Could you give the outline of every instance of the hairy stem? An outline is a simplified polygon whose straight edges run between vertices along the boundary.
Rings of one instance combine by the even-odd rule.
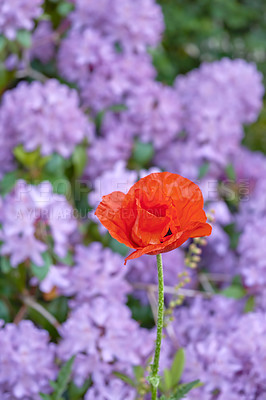
[[[161,348],[162,334],[163,327],[164,311],[164,288],[163,273],[162,254],[157,255],[158,283],[158,299],[157,322],[157,330],[155,350],[154,360],[152,366],[150,377],[151,388],[152,392],[152,400],[157,400],[157,389],[159,382],[159,377],[158,373],[159,369],[159,361]]]

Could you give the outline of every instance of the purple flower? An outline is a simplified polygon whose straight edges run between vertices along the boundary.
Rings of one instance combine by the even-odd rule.
[[[265,274],[266,270],[266,252],[265,245],[266,223],[266,216],[262,217],[252,219],[247,221],[245,228],[240,238],[238,247],[240,272],[244,280],[245,285],[253,292],[257,293],[263,290],[266,284],[266,278]]]
[[[140,86],[135,89],[132,95],[128,97],[126,104],[128,108],[128,116],[130,123],[134,126],[135,134],[139,136],[142,141],[154,143],[155,149],[161,149],[166,147],[175,139],[182,128],[182,117],[180,101],[176,93],[173,89],[158,82],[147,81],[145,84]]]
[[[41,6],[44,0],[31,0],[30,2],[26,2],[23,0],[1,0],[0,7],[0,34],[4,34],[7,38],[11,40],[15,39],[17,30],[22,29],[28,30],[32,30],[34,26],[34,19],[40,16],[42,12]]]
[[[1,347],[0,362],[0,367],[1,371],[0,378],[0,393],[4,392],[7,397],[2,397],[10,400],[25,399],[40,400],[39,392],[50,393],[52,390],[48,382],[55,379],[57,374],[57,369],[55,363],[55,345],[49,342],[49,336],[47,331],[36,328],[32,322],[28,320],[24,320],[17,325],[11,323],[1,327],[0,332],[0,343]]]
[[[41,154],[45,156],[56,152],[60,154],[64,157],[69,157],[73,151],[76,145],[86,138],[91,140],[93,135],[93,129],[91,124],[79,108],[79,100],[76,91],[70,89],[66,86],[62,85],[55,80],[48,80],[44,85],[39,82],[28,83],[22,82],[16,88],[5,93],[3,97],[3,101],[0,110],[0,130],[5,137],[11,137],[18,144],[23,144],[26,151],[32,151],[40,147]]]
[[[203,63],[200,68],[193,71],[184,76],[177,77],[176,84],[176,89],[182,102],[184,112],[183,117],[184,128],[188,136],[188,140],[194,140],[207,160],[215,161],[224,165],[228,162],[228,157],[234,154],[243,136],[242,124],[253,122],[257,117],[262,105],[262,99],[264,91],[261,74],[257,71],[255,66],[242,60],[233,60],[225,59],[212,63]],[[247,84],[250,89],[247,92]],[[219,154],[217,154],[217,148],[219,148]]]
[[[89,195],[89,203],[95,208],[100,202],[103,196],[108,194],[114,191],[122,191],[123,193],[127,193],[131,186],[137,181],[138,175],[136,171],[132,170],[127,170],[126,166],[124,161],[118,161],[111,170],[108,170],[94,180],[94,189]]]
[[[32,36],[32,45],[30,49],[30,56],[32,59],[36,58],[40,60],[41,62],[46,63],[50,61],[53,57],[55,53],[55,39],[53,30],[52,25],[50,21],[40,21]]]
[[[96,385],[94,383],[93,387],[88,390],[85,397],[85,400],[134,400],[136,397],[136,390],[125,383],[121,380],[112,378],[111,376],[102,376],[99,380]]]
[[[72,25],[74,30],[82,30],[89,27],[97,30],[105,38],[112,43],[119,43],[125,51],[132,51],[145,52],[147,46],[155,47],[160,41],[164,28],[163,15],[160,6],[153,0],[125,0],[122,2],[118,0],[109,1],[103,0],[98,1],[97,4],[91,1],[74,0],[76,7],[71,16]]]
[[[117,53],[110,62],[99,66],[88,77],[88,78],[80,83],[82,99],[85,105],[91,108],[94,112],[98,112],[105,108],[107,108],[117,104],[124,104],[127,98],[135,92],[137,87],[141,86],[154,79],[156,73],[151,61],[151,57],[147,54],[125,54]]]
[[[237,393],[240,399],[248,400],[257,398],[265,393],[266,387],[264,378],[266,369],[265,346],[265,339],[264,341],[266,317],[264,313],[258,312],[239,316],[235,321],[235,325],[223,333],[216,329],[200,341],[189,344],[187,348],[187,356],[191,362],[187,365],[184,376],[184,380],[191,380],[200,378],[203,382],[204,386],[191,392],[191,399],[196,399],[201,398],[215,400],[237,399]],[[226,321],[223,322],[227,325]]]
[[[132,129],[128,123],[119,117],[109,116],[103,121],[102,132],[102,137],[95,139],[88,151],[88,163],[85,169],[85,176],[95,179],[104,173],[104,172],[114,168],[119,161],[127,161],[131,154],[133,146],[133,138]],[[105,150],[108,149],[108,152]]]
[[[75,262],[74,268],[69,267],[68,277],[62,269],[61,280],[51,271],[41,285],[51,284],[47,289],[58,282],[57,292],[72,297],[70,304],[72,310],[69,317],[59,330],[62,338],[58,346],[58,355],[60,359],[67,360],[73,353],[77,355],[73,369],[75,382],[80,386],[91,374],[94,384],[89,393],[98,393],[97,382],[105,380],[107,376],[110,376],[110,382],[105,384],[113,386],[113,379],[116,383],[116,377],[109,375],[115,370],[124,371],[131,373],[132,366],[143,363],[152,352],[153,344],[153,333],[139,327],[138,323],[131,318],[131,312],[126,305],[127,295],[131,289],[124,276],[126,272],[123,268],[123,258],[107,249],[103,249],[99,243],[94,243],[87,248],[80,246],[76,249]],[[67,278],[70,284],[64,284]],[[53,274],[56,279],[50,279]]]
[[[18,181],[12,192],[5,197],[1,206],[1,221],[2,225],[1,230],[1,239],[3,242],[1,249],[1,254],[10,256],[11,265],[15,267],[19,264],[29,259],[41,267],[44,262],[42,257],[42,253],[47,250],[47,244],[48,236],[52,236],[54,244],[54,252],[60,257],[66,256],[70,237],[75,231],[77,227],[77,223],[73,216],[73,209],[67,202],[64,196],[52,193],[52,185],[48,182],[44,182],[37,186],[28,185],[23,181]]]

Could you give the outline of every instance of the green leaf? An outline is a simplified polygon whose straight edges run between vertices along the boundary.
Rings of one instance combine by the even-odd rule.
[[[165,369],[164,372],[164,378],[160,383],[160,390],[163,392],[168,392],[171,390],[175,389],[180,380],[180,379],[182,375],[185,363],[185,355],[184,351],[181,347],[176,353],[171,367],[170,369]]]
[[[246,313],[253,312],[255,308],[256,304],[255,301],[255,297],[253,296],[249,296],[247,300],[245,305],[244,312]]]
[[[202,384],[199,380],[194,381],[189,383],[179,385],[179,386],[175,394],[170,397],[170,400],[179,400],[186,397],[186,396],[192,389],[203,385]]]
[[[11,322],[10,311],[7,305],[4,301],[0,300],[0,321],[1,319],[4,320],[6,322]]]
[[[52,260],[50,254],[47,252],[42,253],[42,255],[44,262],[45,263],[41,266],[36,265],[36,264],[31,261],[30,267],[31,269],[32,274],[36,277],[41,281],[46,277],[49,271],[49,269],[52,264]]]
[[[245,297],[246,293],[245,289],[241,286],[233,284],[232,285],[226,288],[220,292],[220,294],[226,297],[236,299],[240,299],[244,297]]]
[[[153,143],[144,143],[137,140],[134,145],[133,150],[132,157],[134,161],[135,161],[142,167],[146,166],[152,159],[154,155],[154,148],[152,144]]]
[[[16,38],[18,42],[22,47],[26,48],[30,48],[32,44],[31,33],[29,31],[23,30],[19,30],[17,33],[17,34]]]
[[[175,356],[170,370],[171,376],[172,387],[173,387],[178,384],[178,383],[180,380],[184,369],[185,363],[185,353],[183,348],[180,348],[177,352]]]
[[[235,181],[236,179],[236,175],[234,167],[231,163],[227,165],[225,170],[226,172],[226,176],[227,174],[228,179]]]
[[[5,174],[0,183],[0,191],[3,196],[10,192],[10,191],[14,186],[18,178],[18,176],[17,171],[13,171],[6,174]]]
[[[0,262],[1,271],[5,274],[9,273],[12,268],[10,262],[11,261],[7,258],[3,256],[2,255]]]
[[[70,382],[70,383],[69,387],[67,391],[68,397],[69,400],[79,400],[83,399],[84,396],[88,389],[91,385],[91,380],[89,379],[87,379],[83,385],[81,387],[76,385],[75,384],[74,382]]]
[[[210,163],[208,162],[204,162],[206,163],[202,164],[200,168],[199,167],[198,179],[201,179],[205,177],[209,170]]]
[[[52,397],[50,395],[42,393],[39,393],[40,397],[44,400],[52,400]]]
[[[60,177],[64,175],[64,172],[67,162],[63,157],[58,154],[53,154],[45,166],[45,172],[51,175],[55,176]]]
[[[164,371],[164,377],[162,381],[160,383],[160,389],[162,386],[162,388],[164,392],[168,392],[172,387],[172,383],[171,374],[170,370],[166,368]]]
[[[13,151],[14,155],[19,162],[23,165],[29,168],[35,166],[39,167],[43,167],[47,162],[49,160],[50,156],[44,157],[42,157],[40,153],[40,149],[37,149],[31,152],[26,152],[23,146],[24,145],[18,145]]]
[[[4,49],[6,45],[7,41],[7,40],[3,35],[0,35],[0,54]]]
[[[139,381],[144,375],[144,370],[145,372],[144,368],[138,365],[139,366],[133,366],[134,376],[135,374],[136,381]]]
[[[73,265],[73,255],[69,250],[67,254],[65,257],[60,257],[56,254],[53,254],[53,255],[56,260],[62,264],[69,265],[69,266]]]
[[[127,375],[119,372],[118,371],[114,371],[113,374],[121,380],[131,386],[134,387],[136,386],[135,382]]]
[[[125,245],[124,244],[119,242],[115,239],[111,238],[110,241],[109,246],[114,252],[118,253],[123,256],[127,256],[128,254],[129,248]]]
[[[123,104],[115,104],[117,105],[113,105],[109,107],[108,106],[108,110],[116,112],[124,111],[127,110],[127,106],[126,106]]]
[[[74,362],[76,356],[72,356],[62,367],[58,375],[58,377],[56,381],[56,389],[52,397],[53,400],[61,400],[62,394],[66,391],[68,383],[69,382],[72,370],[72,366]]]
[[[74,168],[75,175],[78,177],[82,175],[84,169],[87,163],[87,148],[83,145],[77,145],[72,156],[72,160]]]
[[[60,16],[65,17],[73,10],[73,4],[72,4],[68,2],[61,2],[63,3],[59,3],[57,7],[57,11]]]

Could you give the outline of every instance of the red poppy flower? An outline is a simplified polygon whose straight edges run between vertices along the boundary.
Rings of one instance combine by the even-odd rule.
[[[136,250],[127,257],[125,261],[136,258],[144,254],[155,255],[173,250],[181,245],[189,238],[207,236],[211,234],[212,228],[206,221],[206,215],[203,209],[203,197],[201,191],[198,186],[191,181],[179,175],[167,172],[153,173],[141,179],[131,187],[127,194],[117,191],[103,197],[101,202],[97,208],[95,213],[101,222],[108,230],[111,236],[127,246]]]

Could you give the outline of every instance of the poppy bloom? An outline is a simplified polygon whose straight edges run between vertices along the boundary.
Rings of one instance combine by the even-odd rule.
[[[153,173],[141,179],[131,187],[127,194],[117,191],[103,197],[101,202],[97,208],[95,213],[99,220],[108,230],[111,236],[127,246],[136,250],[127,257],[125,261],[139,257],[144,254],[153,255],[170,251],[180,246],[189,238],[207,236],[211,234],[212,227],[206,221],[206,215],[203,209],[203,197],[201,191],[198,186],[191,181],[177,174],[166,172],[160,173]]]

